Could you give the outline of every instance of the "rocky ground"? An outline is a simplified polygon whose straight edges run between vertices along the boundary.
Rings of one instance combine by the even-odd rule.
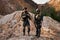
[[[0,40],[60,40],[60,23],[54,20],[50,17],[46,16],[44,16],[42,24],[41,32],[41,36],[42,37],[38,38],[34,36],[35,34],[35,32],[36,30],[33,22],[34,18],[33,19],[34,15],[35,14],[32,14],[29,12],[31,14],[32,22],[30,19],[30,27],[31,25],[30,29],[31,31],[30,32],[30,36],[28,36],[27,31],[28,29],[26,27],[26,34],[27,35],[23,36],[23,31],[22,33],[23,29],[23,24],[22,26],[23,23],[21,17],[21,15],[22,11],[17,11],[11,14],[6,15],[0,18]]]

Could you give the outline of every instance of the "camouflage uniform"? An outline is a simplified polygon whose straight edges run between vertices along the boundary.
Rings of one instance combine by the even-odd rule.
[[[22,11],[22,15],[23,23],[23,32],[24,34],[22,35],[25,35],[25,29],[27,25],[28,28],[28,36],[30,31],[30,25],[29,20],[30,18],[31,20],[30,15],[27,11],[23,12]]]
[[[41,27],[41,23],[42,25],[41,21],[43,20],[43,16],[44,15],[40,14],[39,10],[36,15],[35,13],[34,19],[35,19],[34,23],[35,21],[36,32],[36,36],[39,37],[40,37]]]

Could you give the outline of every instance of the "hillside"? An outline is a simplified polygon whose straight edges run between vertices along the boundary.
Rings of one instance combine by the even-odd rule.
[[[60,0],[51,0],[47,3],[51,6],[54,7],[58,14],[60,15]]]
[[[56,11],[59,11],[60,9],[60,0],[53,0],[49,1],[49,4],[56,8]]]
[[[26,35],[25,36],[21,35],[23,34],[22,31],[23,27],[22,23],[23,23],[21,19],[21,12],[23,11],[17,11],[15,12],[11,13],[13,14],[9,14],[5,16],[3,16],[0,20],[0,40],[60,40],[60,23],[54,20],[50,17],[46,16],[44,16],[42,24],[41,35],[41,37],[39,38],[37,38],[33,35],[35,35],[35,31],[36,31],[35,27],[32,21],[30,21],[30,27],[31,25],[30,30],[31,28],[30,35],[32,36],[28,36],[26,32]],[[31,18],[34,20],[33,18],[34,16],[35,15],[29,12],[31,14]],[[26,31],[27,31],[27,30],[26,29]]]
[[[36,8],[37,4],[35,3],[31,0],[17,0],[19,3],[19,5],[20,3],[22,7],[27,7],[29,11],[30,11],[35,8]]]
[[[31,0],[12,0],[14,1],[10,0],[0,0],[0,15],[4,15],[9,14],[13,12],[18,10],[22,10],[23,7],[27,7],[30,12],[33,8],[35,8],[36,5],[38,5]]]

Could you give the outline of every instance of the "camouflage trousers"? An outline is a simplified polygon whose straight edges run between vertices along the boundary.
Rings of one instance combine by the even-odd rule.
[[[30,26],[29,22],[26,22],[26,20],[23,24],[23,35],[25,35],[26,26],[28,29],[28,36],[30,31]]]
[[[40,37],[41,31],[41,25],[40,24],[36,24],[36,36]]]

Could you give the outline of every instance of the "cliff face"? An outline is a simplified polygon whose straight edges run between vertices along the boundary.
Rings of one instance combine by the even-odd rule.
[[[0,0],[0,14],[3,15],[9,14],[15,11],[20,10],[24,7],[27,7],[29,11],[33,8],[35,8],[36,4],[37,3],[35,3],[31,0],[12,0],[14,1],[10,0]]]
[[[0,0],[0,14],[5,15],[13,12],[21,8],[21,7],[16,0],[11,1],[13,0]]]
[[[47,3],[50,5],[54,7],[58,14],[60,14],[60,0],[51,0]]]
[[[27,7],[28,9],[28,11],[30,11],[35,8],[36,8],[37,4],[35,3],[31,0],[17,0],[19,4],[21,4],[22,7]]]
[[[48,3],[57,9],[55,10],[58,11],[60,10],[60,0],[52,0]]]

